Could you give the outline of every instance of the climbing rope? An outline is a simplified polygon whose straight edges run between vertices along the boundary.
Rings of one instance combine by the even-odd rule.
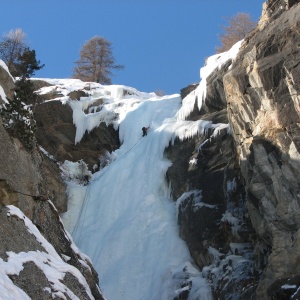
[[[122,158],[124,156],[134,148],[139,142],[142,138],[142,136],[128,151],[124,153],[125,154],[120,157]]]

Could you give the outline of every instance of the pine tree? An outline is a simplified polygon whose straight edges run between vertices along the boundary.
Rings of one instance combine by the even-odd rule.
[[[32,151],[36,145],[35,136],[36,125],[31,108],[35,104],[37,96],[34,92],[33,85],[29,78],[34,74],[34,72],[40,69],[45,65],[40,65],[40,61],[36,60],[35,50],[30,50],[29,48],[25,48],[24,52],[18,56],[18,61],[15,65],[17,71],[20,76],[19,80],[16,81],[16,87],[15,94],[13,99],[8,99],[1,107],[1,113],[4,128],[13,136],[18,138],[23,144],[28,151]]]
[[[31,50],[27,47],[26,47],[23,52],[19,54],[18,59],[15,64],[16,71],[17,75],[18,76],[22,78],[29,78],[34,75],[35,75],[35,71],[37,71],[44,67],[44,64],[40,66],[40,61],[36,59],[36,55],[35,50]]]
[[[33,150],[35,143],[35,138],[34,134],[36,129],[36,125],[31,108],[24,103],[19,96],[15,95],[15,96],[12,102],[9,98],[7,103],[3,104],[1,110],[1,114],[3,121],[3,125],[6,130],[13,136],[18,138],[23,144],[25,148],[29,151]]]

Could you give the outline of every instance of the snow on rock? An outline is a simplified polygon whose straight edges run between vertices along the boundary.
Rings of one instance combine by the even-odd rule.
[[[227,254],[221,253],[216,249],[212,247],[209,247],[208,252],[213,258],[212,264],[203,268],[203,274],[207,277],[211,277],[211,284],[214,288],[216,290],[221,287],[223,287],[225,294],[223,295],[224,299],[238,299],[229,292],[227,291],[228,295],[226,295],[226,287],[230,285],[235,285],[237,291],[238,289],[242,290],[244,286],[238,284],[243,280],[246,280],[249,273],[253,272],[253,260],[251,259],[252,251],[252,247],[251,243],[231,243],[229,252]]]
[[[8,103],[8,101],[4,90],[2,86],[0,84],[0,98],[6,103]],[[5,63],[1,60],[0,61],[0,68],[3,68],[12,79],[14,81],[13,77],[11,76],[7,67]]]
[[[202,207],[204,206],[205,207],[213,209],[217,207],[216,206],[205,203],[202,200],[202,191],[200,190],[193,190],[183,193],[181,197],[177,199],[176,203],[177,213],[178,216],[179,210],[180,206],[182,210],[185,210],[183,203],[192,196],[192,207],[194,211],[196,211]]]
[[[38,94],[46,94],[54,90],[61,95],[53,100],[60,100],[63,104],[68,103],[71,107],[73,111],[73,121],[76,128],[75,144],[79,143],[85,133],[91,131],[103,122],[107,125],[112,124],[117,129],[127,113],[143,103],[144,101],[152,98],[156,100],[158,99],[155,93],[147,93],[141,92],[131,87],[120,85],[111,85],[105,86],[100,84],[89,82],[83,82],[78,79],[46,79],[36,78],[32,80],[42,80],[52,85],[52,86],[44,87],[37,91]],[[89,96],[80,98],[80,101],[68,99],[68,94],[75,90],[84,90]],[[98,111],[94,106],[93,111],[86,113],[85,111],[99,100],[102,100],[103,104],[98,105]]]
[[[0,67],[4,69],[9,75],[13,81],[15,81],[14,77],[11,75],[7,66],[4,62],[4,61],[0,59]]]
[[[230,224],[232,229],[231,229],[233,234],[237,234],[237,233],[240,228],[241,224],[241,220],[240,220],[236,217],[231,214],[231,212],[227,211],[223,215],[221,221],[222,222],[224,223],[227,222]]]
[[[187,118],[194,108],[195,103],[197,100],[197,105],[199,110],[201,109],[202,105],[205,100],[206,96],[206,81],[209,76],[216,68],[220,69],[223,64],[227,61],[235,58],[238,52],[243,41],[239,41],[229,50],[226,52],[214,55],[209,57],[206,62],[206,65],[200,69],[200,76],[201,80],[197,88],[184,98],[182,102],[183,102],[182,108],[178,111],[177,116],[178,120],[183,120]]]
[[[236,178],[231,179],[233,180],[228,180],[227,183],[227,189],[226,189],[228,194],[230,194],[236,191],[237,187]]]
[[[94,299],[87,283],[85,279],[78,269],[64,262],[57,253],[54,248],[41,234],[34,224],[15,206],[10,205],[6,207],[10,210],[7,212],[8,217],[17,216],[19,219],[23,220],[27,229],[36,239],[45,250],[46,251],[32,251],[15,253],[10,251],[5,253],[7,254],[7,260],[0,259],[0,291],[1,299],[5,300],[16,299],[30,299],[28,295],[22,290],[13,284],[9,276],[14,275],[18,275],[23,269],[24,264],[28,262],[33,262],[45,275],[51,287],[52,288],[46,287],[54,299],[58,292],[62,298],[78,299],[78,297],[62,282],[67,272],[68,273],[72,274],[84,288],[90,299]]]
[[[4,90],[0,84],[0,98],[6,103],[8,103],[8,100],[6,99],[6,95],[4,91]]]

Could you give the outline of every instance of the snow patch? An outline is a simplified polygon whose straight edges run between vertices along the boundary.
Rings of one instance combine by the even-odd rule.
[[[13,81],[14,83],[15,81],[15,80],[13,76],[11,75],[7,66],[4,62],[4,61],[0,59],[0,67],[1,67],[6,71]]]
[[[227,222],[231,225],[231,229],[234,234],[238,234],[237,233],[241,226],[240,221],[238,218],[233,216],[230,211],[226,211],[225,214],[223,214],[221,221],[222,222],[224,223]]]

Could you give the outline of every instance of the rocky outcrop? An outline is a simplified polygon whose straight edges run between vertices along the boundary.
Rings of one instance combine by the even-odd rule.
[[[95,164],[99,164],[99,157],[107,152],[111,152],[117,149],[120,145],[118,133],[111,125],[107,126],[103,123],[89,133],[85,135],[81,141],[75,145],[75,139],[76,129],[73,123],[72,110],[68,104],[62,104],[62,102],[58,100],[51,100],[53,101],[42,102],[35,107],[34,116],[37,123],[37,131],[36,136],[38,144],[42,146],[45,150],[55,157],[57,161],[63,162],[67,160],[75,162],[82,159],[86,162],[91,170]],[[74,99],[79,99],[79,97],[86,95],[84,91],[74,91],[70,93],[69,97]],[[54,92],[42,96],[43,100],[49,100],[58,96]],[[38,86],[42,86],[40,82]]]
[[[299,0],[267,0],[263,5],[263,9],[261,18],[260,19],[258,24],[258,28],[262,29],[266,26],[271,22],[277,18],[286,11],[290,9],[295,4],[299,3]]]
[[[18,139],[10,136],[4,128],[0,118],[0,138],[1,142],[0,155],[1,166],[0,171],[0,237],[1,241],[0,248],[1,279],[6,282],[1,289],[1,293],[5,293],[6,298],[16,299],[25,293],[32,299],[70,299],[74,295],[81,299],[103,299],[98,284],[98,277],[89,260],[79,252],[60,221],[59,213],[65,211],[67,202],[64,183],[61,178],[57,164],[44,155],[38,148],[29,153]],[[13,81],[9,74],[3,75],[4,83],[0,82],[4,91],[9,94],[13,86]]]
[[[39,151],[27,152],[19,140],[11,137],[4,129],[0,119],[0,136],[1,144],[0,159],[1,163],[0,176],[0,184],[2,188],[0,192],[2,205],[15,205],[21,209],[27,216],[32,209],[32,199],[47,199],[51,196],[55,204],[56,202],[63,212],[66,201],[65,188],[59,174],[58,166],[52,162]]]
[[[239,299],[297,299],[299,287],[299,254],[300,204],[299,200],[300,178],[299,172],[300,152],[299,136],[300,68],[300,1],[270,0],[265,3],[263,14],[258,26],[245,40],[237,57],[233,63],[229,61],[207,78],[207,94],[205,102],[200,111],[196,107],[189,117],[194,120],[199,119],[211,120],[216,123],[215,116],[224,116],[221,122],[229,121],[231,129],[231,136],[224,133],[217,139],[208,132],[207,136],[176,143],[173,148],[168,149],[168,156],[174,163],[167,173],[173,187],[173,194],[178,203],[178,218],[181,236],[186,240],[193,258],[210,282],[216,299],[232,299],[233,295]],[[223,115],[224,108],[227,112],[227,117]]]
[[[78,252],[74,251],[76,248],[68,236],[59,220],[59,216],[53,205],[48,201],[41,201],[37,200],[33,205],[33,217],[32,222],[24,216],[19,209],[16,214],[8,207],[2,207],[0,211],[0,236],[1,240],[0,255],[4,261],[1,265],[3,279],[3,271],[12,282],[15,287],[6,287],[15,290],[20,289],[28,295],[31,299],[53,299],[54,294],[59,299],[64,299],[72,294],[76,295],[80,299],[103,299],[97,285],[98,277],[90,262]],[[59,282],[63,287],[66,293],[58,294],[62,287],[57,287],[56,277],[60,278]],[[20,272],[9,269],[7,265],[14,266],[16,270],[20,268]],[[40,232],[46,240],[39,236]],[[12,294],[7,293],[11,298]]]

